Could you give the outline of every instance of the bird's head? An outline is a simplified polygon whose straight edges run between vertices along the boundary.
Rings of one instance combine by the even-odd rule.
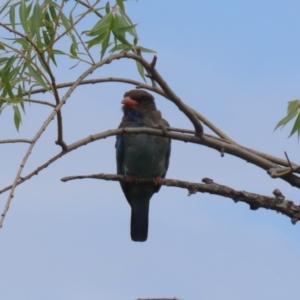
[[[125,114],[126,115],[130,117],[131,115],[135,116],[136,115],[140,115],[140,118],[141,117],[152,112],[157,111],[153,96],[147,92],[143,90],[133,90],[126,92],[123,99],[121,103],[123,104],[123,110]]]

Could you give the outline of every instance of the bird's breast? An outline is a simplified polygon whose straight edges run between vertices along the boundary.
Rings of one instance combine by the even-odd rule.
[[[167,138],[160,137],[143,134],[139,134],[137,135],[130,135],[126,136],[125,141],[124,148],[124,171],[125,175],[130,174],[142,178],[146,178],[156,176],[162,176],[166,171],[166,161],[169,144],[169,139]]]

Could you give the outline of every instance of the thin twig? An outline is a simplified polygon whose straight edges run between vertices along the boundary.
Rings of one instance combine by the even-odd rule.
[[[54,108],[55,108],[55,104],[53,104],[49,102],[45,101],[37,100],[26,98],[22,98],[23,101],[26,102],[40,104],[50,106]]]
[[[95,62],[90,52],[83,41],[80,35],[77,31],[75,27],[74,26],[74,30],[77,36],[80,41],[81,44],[84,48],[87,54],[90,58],[93,65],[95,64]]]
[[[288,163],[290,167],[290,171],[293,172],[293,166],[292,166],[286,151],[284,151],[284,153],[288,162]]]
[[[99,18],[103,18],[103,15],[96,10],[93,9],[93,7],[87,4],[82,1],[78,0],[75,1],[79,3],[87,8],[90,8],[88,9],[92,8],[92,10]]]
[[[13,143],[30,143],[31,145],[32,141],[33,140],[27,139],[6,139],[4,140],[0,140],[0,144]]]
[[[151,86],[144,83],[138,81],[125,78],[113,77],[107,77],[105,78],[89,79],[81,81],[80,85],[92,84],[108,82],[118,82],[130,84],[134,85],[138,88],[146,89],[154,92],[159,94],[164,97],[167,97],[162,90],[158,88],[154,88]],[[69,82],[60,84],[56,84],[58,89],[69,87],[73,85],[74,81],[73,82]],[[47,90],[43,88],[38,88],[40,89],[35,89],[31,91],[30,92],[31,95],[41,93],[45,93]],[[30,93],[26,92],[23,94],[26,95]]]

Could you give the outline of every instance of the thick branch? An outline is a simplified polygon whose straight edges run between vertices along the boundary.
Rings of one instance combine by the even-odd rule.
[[[206,135],[201,138],[185,134],[178,133],[172,132],[149,128],[123,128],[119,129],[111,130],[94,135],[92,135],[86,138],[72,144],[67,148],[70,149],[77,148],[81,146],[89,143],[95,140],[101,139],[110,136],[128,133],[129,134],[145,133],[160,136],[166,136],[176,140],[180,140],[185,142],[189,142],[203,145],[217,150],[223,153],[227,153],[241,158],[262,168],[267,171],[272,168],[276,168],[279,166],[257,155],[238,145],[230,143],[230,142]],[[300,178],[293,174],[289,174],[281,178],[288,182],[293,186],[300,188]]]
[[[93,135],[91,135],[81,140],[75,142],[67,146],[67,150],[59,153],[53,157],[48,161],[18,181],[17,185],[22,183],[29,179],[58,159],[64,155],[80,147],[88,144],[97,140],[104,139],[108,137],[127,133],[128,134],[132,134],[143,133],[169,137],[176,140],[180,140],[186,142],[190,142],[207,146],[215,149],[219,151],[223,150],[223,152],[237,156],[266,170],[274,168],[278,168],[278,166],[267,160],[238,145],[205,134],[203,139],[198,138],[187,134],[183,134],[161,130],[162,129],[142,128],[122,128],[120,129],[110,130]],[[290,174],[282,178],[293,186],[300,188],[300,178],[292,174]],[[0,194],[11,189],[13,185],[10,185],[0,190]],[[179,129],[175,128],[174,131],[180,131]]]
[[[93,84],[105,82],[119,82],[126,83],[134,85],[138,88],[146,89],[159,94],[164,97],[168,98],[162,90],[156,87],[151,86],[134,80],[124,78],[112,77],[106,77],[108,78],[103,78],[83,80],[80,84],[81,85],[89,84]],[[273,163],[283,166],[288,167],[289,165],[286,159],[282,159],[250,148],[244,147],[240,145],[240,146],[249,151],[268,160]],[[197,111],[193,110],[195,114],[199,119],[201,121],[213,131],[220,137],[233,143],[235,143],[224,133],[218,128],[216,127],[208,120]],[[66,83],[58,84],[56,88],[64,88],[72,86],[73,82],[68,82]],[[46,92],[46,90],[42,88],[39,89],[33,90],[32,89],[31,94],[42,93]],[[195,131],[189,131],[190,134],[195,134]],[[296,162],[291,165],[297,166]]]
[[[36,100],[27,98],[22,98],[23,101],[26,102],[39,104],[43,105],[52,106],[50,107],[55,108],[55,105],[49,102],[45,101]]]
[[[296,205],[291,200],[284,200],[284,197],[271,197],[243,191],[238,191],[226,186],[215,183],[210,179],[206,178],[202,180],[207,184],[200,183],[196,183],[171,179],[161,179],[161,185],[183,188],[187,189],[190,195],[199,192],[204,193],[208,193],[232,199],[235,203],[239,202],[243,202],[248,204],[252,210],[256,210],[260,208],[270,209],[283,214],[290,218],[293,224],[300,220],[300,206]],[[62,178],[61,181],[65,182],[70,180],[91,178],[94,179],[100,179],[112,181],[121,181],[125,182],[128,180],[126,176],[111,174],[95,174],[89,175],[70,176]],[[135,180],[134,184],[143,183],[153,183],[153,179],[133,179]]]

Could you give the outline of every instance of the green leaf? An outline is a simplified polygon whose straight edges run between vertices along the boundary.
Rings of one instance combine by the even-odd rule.
[[[92,29],[88,31],[84,31],[83,33],[84,33],[88,36],[93,36],[98,34],[98,30],[100,30],[100,32],[104,30],[105,31],[109,30],[108,29],[109,24],[111,15],[113,15],[110,13],[106,15],[97,22]]]
[[[146,48],[140,46],[136,47],[142,52],[151,53],[156,53],[156,51]]]
[[[15,126],[17,130],[18,132],[19,130],[19,128],[22,120],[21,115],[19,109],[17,105],[13,105],[14,113],[14,120]]]
[[[51,42],[48,34],[48,31],[44,30],[41,32],[43,33],[44,43],[46,47],[50,45]]]
[[[11,25],[14,30],[16,29],[15,26],[15,9],[16,5],[11,5],[9,12],[10,21]]]
[[[2,44],[0,40],[0,50],[5,50],[5,48],[3,44]]]
[[[70,24],[68,18],[62,13],[61,12],[61,17],[62,23],[66,30],[68,30],[70,28]]]
[[[132,47],[127,45],[121,44],[117,44],[117,45],[112,48],[111,48],[109,52],[112,53],[117,51],[121,51],[119,50],[127,52],[131,50]]]
[[[107,14],[111,13],[110,12],[110,4],[108,1],[105,6],[106,15]]]
[[[32,34],[32,36],[39,36],[39,32],[41,21],[41,9],[38,1],[37,1],[34,7],[32,17],[31,15],[30,22],[30,26]]]
[[[277,128],[282,126],[283,127],[292,119],[297,115],[297,112],[293,112],[295,113],[292,113],[288,115],[279,121],[276,126],[274,130],[274,132]]]
[[[25,113],[25,108],[23,98],[23,91],[21,86],[19,83],[18,88],[18,97],[21,101],[20,100],[20,104],[24,113]]]
[[[110,38],[110,31],[104,39],[102,43],[101,56],[101,60],[105,54],[106,51],[108,47]]]
[[[0,65],[1,65],[8,61],[10,59],[7,57],[0,57]]]
[[[282,126],[283,127],[297,115],[298,111],[300,108],[300,100],[294,100],[289,102],[287,110],[287,116],[286,116],[278,122],[274,130],[275,131],[278,127]]]
[[[57,16],[56,11],[53,5],[50,5],[49,8],[52,20],[56,23],[57,21]],[[49,2],[48,0],[47,2]]]
[[[144,73],[144,68],[142,64],[140,62],[136,61],[137,68],[139,73],[145,82],[146,82],[146,79]]]
[[[118,33],[124,33],[128,32],[131,35],[136,38],[138,38],[135,28],[137,24],[133,24],[133,23],[127,21],[127,20],[124,16],[124,14],[120,15],[122,16],[116,15],[115,18],[115,22],[114,31],[116,31]]]
[[[48,85],[46,83],[38,71],[30,64],[28,64],[28,70],[30,73],[30,74],[35,80],[38,84],[47,90],[49,90],[50,89]]]
[[[26,12],[26,6],[25,1],[23,1],[21,0],[20,3],[19,13],[19,17],[21,22],[21,24],[25,32],[28,33],[27,23]]]
[[[7,76],[10,71],[12,66],[16,59],[16,58],[17,57],[14,56],[10,57],[7,61],[6,65],[4,67],[1,71],[6,74],[7,74]]]
[[[87,47],[90,48],[95,45],[100,45],[104,39],[107,35],[107,32],[105,32],[101,35],[100,35],[93,39],[88,41],[87,43]]]
[[[3,91],[3,95],[4,95],[8,93],[9,96],[12,100],[14,97],[14,93],[13,95],[12,87],[10,83],[9,76],[8,78],[4,72],[2,72],[1,77],[0,75],[2,83],[4,86]]]
[[[118,0],[116,1],[119,7],[121,12],[125,13],[125,9],[124,5],[123,0]]]
[[[298,114],[298,116],[295,122],[291,132],[289,136],[289,137],[293,135],[297,130],[298,132],[298,139],[300,135],[300,114]]]
[[[122,36],[123,35],[117,33],[114,31],[113,30],[113,35],[123,44],[130,46],[132,45]]]
[[[31,46],[30,45],[28,41],[24,38],[15,38],[14,42],[13,43],[13,44],[17,43],[21,45],[21,47],[22,45],[24,49],[30,49]]]

